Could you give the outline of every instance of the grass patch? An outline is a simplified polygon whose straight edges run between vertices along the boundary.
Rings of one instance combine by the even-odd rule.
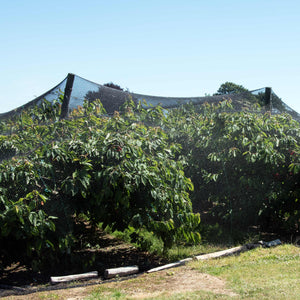
[[[240,299],[299,299],[300,291],[300,252],[299,248],[291,245],[285,245],[269,249],[261,248],[243,253],[239,256],[235,256],[219,259],[200,262],[193,262],[193,267],[201,272],[206,273],[223,278],[228,282],[230,288],[240,295]]]
[[[201,300],[230,299],[235,299],[231,297],[226,295],[211,293],[213,292],[200,291],[196,291],[198,292],[191,292],[179,293],[171,295],[167,294],[156,297],[144,298],[144,300],[149,300],[153,299],[158,300]],[[126,299],[131,299],[129,298],[128,298]]]
[[[227,248],[223,245],[205,244],[201,244],[199,245],[195,245],[187,246],[183,245],[179,246],[175,246],[168,250],[166,254],[167,259],[171,261],[176,261],[185,258],[214,252],[226,249]]]
[[[37,297],[42,300],[51,299],[51,300],[60,299],[60,296],[56,293],[48,293],[44,294],[41,294]]]
[[[163,244],[162,240],[157,237],[151,232],[144,229],[135,230],[134,228],[130,227],[122,231],[112,231],[108,225],[104,230],[104,231],[121,240],[125,242],[130,243],[137,248],[143,251],[146,251],[153,254],[161,256],[167,259],[171,262],[179,260],[184,258],[191,257],[197,255],[205,254],[217,251],[226,249],[228,245],[224,243],[220,244],[207,243],[207,242],[196,245],[188,245],[184,244],[180,245],[174,245],[171,249],[167,249],[167,251],[163,252]]]
[[[118,289],[101,286],[93,290],[93,291],[90,296],[86,297],[85,300],[96,300],[101,299],[105,300],[114,299],[128,299],[126,296],[126,294],[122,292]]]
[[[230,290],[236,294],[236,296],[205,290],[196,290],[176,291],[176,288],[168,288],[177,272],[181,272],[180,278],[184,279],[186,272],[179,268],[172,269],[165,272],[155,273],[150,274],[145,277],[140,277],[123,282],[110,284],[96,288],[85,300],[104,299],[134,299],[134,291],[145,292],[145,297],[139,297],[139,299],[173,300],[186,299],[292,299],[299,299],[300,291],[300,248],[292,245],[283,245],[275,248],[260,248],[243,253],[238,256],[234,256],[205,261],[195,261],[190,263],[183,270],[193,270],[197,272],[209,274],[225,281],[226,289]],[[166,287],[158,293],[151,294],[150,286],[156,287],[159,285]]]
[[[186,245],[188,244],[175,245],[171,248],[163,252],[163,243],[161,239],[145,229],[139,229],[137,230],[132,227],[129,227],[123,231],[113,231],[108,225],[104,230],[104,231],[121,240],[131,244],[139,249],[165,258],[172,262],[185,258],[197,255],[205,254],[222,250],[237,246],[238,245],[249,243],[254,243],[262,239],[256,232],[249,232],[247,233],[237,230],[232,231],[216,224],[214,225],[203,225],[201,230],[202,242],[197,245]],[[102,227],[100,223],[99,227]]]

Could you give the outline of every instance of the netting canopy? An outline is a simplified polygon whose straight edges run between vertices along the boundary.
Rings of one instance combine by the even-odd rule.
[[[69,74],[66,78],[56,86],[40,96],[20,107],[9,112],[0,114],[0,118],[4,118],[9,117],[26,109],[35,105],[39,105],[44,99],[51,102],[57,99],[60,95],[64,95],[62,107],[62,113],[67,116],[69,112],[78,107],[83,105],[84,100],[92,101],[98,99],[100,99],[108,114],[118,110],[123,103],[128,99],[132,99],[136,104],[140,101],[145,101],[149,105],[155,106],[160,105],[164,108],[172,108],[177,107],[183,104],[192,103],[197,106],[206,102],[211,103],[217,103],[225,99],[231,99],[235,110],[243,110],[253,103],[258,103],[265,111],[269,111],[274,114],[283,113],[289,113],[295,119],[300,121],[300,115],[286,104],[273,92],[271,88],[263,88],[246,92],[200,97],[166,97],[145,95],[116,89],[92,82],[74,74]]]
[[[10,252],[20,242],[33,241],[29,249],[35,249],[41,240],[46,242],[39,253],[52,249],[47,242],[57,243],[58,257],[65,258],[66,249],[77,251],[82,243],[75,232],[82,225],[78,215],[83,214],[96,225],[102,223],[122,231],[129,226],[153,232],[157,230],[158,238],[166,237],[165,244],[190,234],[200,220],[192,215],[192,211],[201,213],[201,221],[209,226],[200,231],[219,238],[221,233],[219,225],[227,227],[234,243],[234,235],[238,238],[240,229],[244,233],[285,231],[291,233],[299,231],[300,167],[300,115],[289,107],[268,87],[250,91],[243,89],[238,93],[223,89],[227,93],[201,97],[159,97],[124,91],[115,85],[101,85],[69,73],[64,80],[44,94],[16,109],[0,115],[0,217],[0,229],[0,245],[14,245],[11,249],[0,252],[0,270],[3,256],[10,264]],[[42,225],[36,226],[36,222],[45,222],[44,208],[46,215],[54,217],[57,236]],[[132,100],[126,108],[134,108],[134,103],[139,104],[133,114],[125,110],[127,100]],[[99,99],[107,112],[98,105],[85,105]],[[224,102],[216,106],[204,104],[216,104],[225,99],[231,100],[231,107]],[[28,253],[20,249],[15,256],[19,260],[21,253]],[[150,109],[140,110],[140,102],[146,108]],[[188,226],[185,232],[181,226]],[[36,229],[42,230],[36,235]],[[32,252],[35,259],[37,252]]]

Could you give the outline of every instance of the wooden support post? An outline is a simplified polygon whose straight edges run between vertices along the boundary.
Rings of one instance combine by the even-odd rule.
[[[113,278],[117,276],[119,276],[119,277],[128,275],[135,274],[139,272],[139,267],[137,266],[129,266],[127,267],[123,267],[111,269],[106,269],[104,272],[104,276],[106,279]]]
[[[225,250],[212,253],[202,255],[198,256],[195,256],[195,259],[198,260],[205,260],[213,258],[217,258],[222,257],[239,253],[248,249],[247,248],[246,246],[240,246],[238,247],[237,247]]]
[[[50,280],[52,284],[63,283],[61,282],[66,282],[83,279],[86,279],[98,277],[98,272],[96,271],[92,271],[94,272],[90,272],[81,274],[77,274],[64,276],[54,277],[50,277]]]
[[[137,266],[126,266],[128,267],[123,267],[108,269],[106,269],[104,273],[104,277],[107,279],[117,277],[115,276],[120,276],[118,277],[134,274],[139,272],[139,267]]]
[[[150,273],[159,271],[175,267],[181,266],[193,260],[192,258],[187,258],[176,262],[165,265],[148,270],[147,273]]]
[[[71,73],[69,73],[67,77],[66,87],[65,88],[63,101],[61,110],[61,114],[60,119],[64,119],[64,118],[68,117],[69,109],[69,104],[71,96],[74,80],[75,75]]]

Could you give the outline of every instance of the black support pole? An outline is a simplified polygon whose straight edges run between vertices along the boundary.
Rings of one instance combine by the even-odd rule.
[[[267,110],[271,111],[272,107],[272,89],[270,87],[266,87],[265,90],[265,103]]]
[[[69,104],[72,91],[74,80],[75,75],[71,73],[69,73],[67,77],[67,81],[64,93],[64,96],[61,110],[61,114],[60,119],[64,119],[64,118],[68,117],[69,111]]]

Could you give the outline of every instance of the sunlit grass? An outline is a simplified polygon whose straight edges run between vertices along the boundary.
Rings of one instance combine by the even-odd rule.
[[[158,300],[203,300],[228,299],[236,299],[233,297],[221,294],[217,294],[210,292],[202,291],[198,291],[196,292],[176,293],[172,295],[168,294],[165,295],[163,294],[157,297],[153,297],[143,298],[145,300],[149,300],[153,299]]]
[[[145,292],[145,297],[139,297],[139,299],[153,299],[164,300],[169,299],[173,300],[186,299],[290,299],[299,299],[300,291],[300,248],[292,245],[284,245],[273,248],[260,248],[243,253],[237,256],[232,256],[223,258],[204,261],[193,261],[188,265],[195,270],[212,275],[224,280],[227,284],[226,288],[237,294],[237,296],[232,296],[225,294],[218,294],[207,291],[189,291],[176,293],[176,290],[167,291],[163,291],[158,295],[148,295],[152,292],[146,289],[150,282],[154,285],[170,278],[169,273],[176,273],[176,269],[172,269],[163,276],[154,276],[150,274],[146,277],[131,279],[126,282],[126,286],[122,288],[114,286],[107,285],[96,288],[86,299],[88,300],[99,299],[135,299],[132,291],[136,289]]]
[[[101,287],[94,289],[90,296],[86,297],[85,300],[98,300],[120,299],[128,299],[126,296],[126,294],[122,292],[118,289],[112,288],[108,288],[101,286]]]
[[[56,293],[44,293],[46,294],[41,294],[37,297],[41,300],[51,299],[52,300],[60,299],[60,296]]]
[[[243,253],[238,256],[233,256],[220,259],[205,261],[193,262],[193,267],[202,272],[223,278],[228,282],[228,287],[232,289],[239,294],[242,299],[299,299],[300,291],[300,248],[290,245],[285,245],[275,248],[267,249],[261,248]]]

